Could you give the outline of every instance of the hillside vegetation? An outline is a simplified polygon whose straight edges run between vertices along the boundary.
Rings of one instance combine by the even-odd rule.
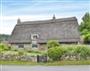
[[[10,35],[4,34],[0,34],[0,42],[3,41],[7,41],[10,37]]]

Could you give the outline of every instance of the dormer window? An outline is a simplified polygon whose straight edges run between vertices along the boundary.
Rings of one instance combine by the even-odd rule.
[[[31,34],[32,45],[32,49],[33,47],[37,48],[38,47],[37,40],[39,37],[39,35],[37,34]]]
[[[20,48],[24,48],[24,45],[23,44],[19,44],[18,47]]]
[[[38,39],[39,37],[39,35],[37,34],[31,34],[31,39],[34,40]]]

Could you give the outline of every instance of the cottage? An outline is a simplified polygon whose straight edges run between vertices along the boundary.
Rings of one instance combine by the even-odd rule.
[[[44,47],[43,45],[47,43],[48,40],[56,40],[60,43],[67,44],[75,44],[79,43],[80,39],[80,35],[78,29],[78,23],[76,17],[72,17],[66,18],[56,19],[54,15],[53,18],[49,20],[33,21],[29,21],[21,22],[20,18],[19,20],[18,18],[17,23],[12,33],[11,37],[9,41],[10,44],[18,48],[24,48],[35,49],[33,50],[38,49],[43,49],[42,46]]]

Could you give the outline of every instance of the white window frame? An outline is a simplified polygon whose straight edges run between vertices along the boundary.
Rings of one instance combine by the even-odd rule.
[[[31,34],[31,39],[33,40],[35,40],[40,37],[39,36],[38,34]],[[34,38],[35,35],[37,38]]]

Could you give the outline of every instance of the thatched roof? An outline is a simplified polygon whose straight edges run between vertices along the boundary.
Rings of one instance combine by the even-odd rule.
[[[30,43],[31,41],[31,34],[38,34],[39,36],[38,40],[37,38],[39,44],[40,43],[46,43],[47,41],[52,39],[52,40],[54,39],[59,41],[60,42],[78,42],[80,39],[80,37],[78,29],[78,23],[76,18],[75,17],[71,17],[69,18],[55,19],[56,18],[48,20],[36,21],[29,21],[21,22],[19,19],[12,33],[11,37],[9,41],[11,43]]]

